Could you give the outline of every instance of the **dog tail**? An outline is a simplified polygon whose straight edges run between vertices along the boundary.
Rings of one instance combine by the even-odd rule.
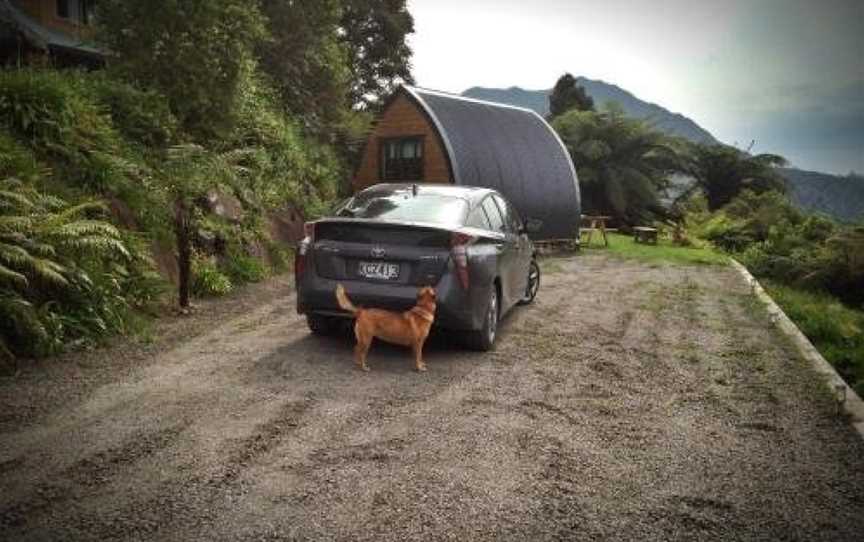
[[[347,296],[344,287],[339,283],[336,288],[336,295],[337,301],[340,307],[341,308],[352,313],[356,313],[359,309],[353,305]]]

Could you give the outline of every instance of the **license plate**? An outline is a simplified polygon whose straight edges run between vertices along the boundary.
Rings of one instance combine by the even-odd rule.
[[[400,269],[398,264],[378,262],[359,262],[358,273],[361,277],[383,280],[394,280],[398,279]]]

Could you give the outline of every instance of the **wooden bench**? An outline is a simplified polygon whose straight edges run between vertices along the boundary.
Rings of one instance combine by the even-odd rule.
[[[651,227],[642,227],[633,227],[634,235],[634,240],[636,243],[657,244],[658,240],[658,229]]]

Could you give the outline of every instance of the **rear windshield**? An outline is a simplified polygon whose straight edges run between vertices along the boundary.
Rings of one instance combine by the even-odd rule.
[[[451,226],[464,224],[468,208],[467,202],[461,198],[436,194],[423,194],[413,195],[412,190],[394,191],[396,192],[359,194],[346,202],[336,212],[337,216],[346,217],[430,223]]]

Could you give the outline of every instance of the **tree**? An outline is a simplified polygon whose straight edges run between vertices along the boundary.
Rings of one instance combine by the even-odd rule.
[[[594,101],[586,92],[583,86],[579,86],[577,80],[569,72],[558,79],[549,98],[549,110],[548,120],[551,120],[572,109],[583,111],[594,111]]]
[[[205,196],[208,190],[225,188],[232,189],[244,168],[239,165],[252,151],[244,149],[237,149],[219,154],[211,152],[201,146],[193,144],[172,146],[168,151],[165,162],[157,174],[157,185],[162,191],[166,200],[171,207],[173,215],[173,228],[176,244],[178,268],[178,304],[184,312],[189,306],[191,286],[192,239],[200,212],[196,207],[196,201]]]
[[[785,192],[785,183],[775,167],[786,165],[786,161],[783,157],[772,154],[764,154],[752,155],[733,147],[720,144],[706,145],[698,144],[691,147],[692,161],[692,174],[697,180],[696,185],[704,191],[708,201],[709,210],[714,211],[729,203],[744,189],[748,189],[757,194],[771,190]]]
[[[342,19],[341,1],[335,0],[296,0],[292,2],[281,0],[261,0],[263,14],[267,17],[269,32],[272,39],[260,42],[257,48],[262,70],[270,76],[280,94],[283,106],[295,118],[301,121],[308,131],[321,134],[332,131],[335,125],[342,123],[349,108],[348,97],[350,73],[348,67],[348,52],[343,42],[339,39],[339,25]]]
[[[407,36],[414,32],[414,21],[407,9],[405,0],[345,0],[341,23],[342,41],[347,50],[351,80],[349,95],[351,103],[356,106],[368,106],[377,102],[392,92],[400,82],[413,83],[410,61],[412,52],[407,42]]]
[[[113,53],[109,58],[109,67],[142,88],[158,90],[167,97],[171,109],[186,130],[198,136],[208,136],[229,129],[234,122],[235,104],[244,80],[254,69],[254,46],[266,37],[265,20],[258,8],[258,3],[245,0],[152,0],[145,2],[137,0],[102,0],[97,3],[98,39]]]
[[[555,119],[552,125],[564,142],[574,162],[580,182],[584,210],[597,213],[609,213],[627,224],[636,224],[666,214],[659,201],[659,191],[667,186],[669,174],[686,170],[686,159],[674,140],[663,134],[652,130],[642,121],[625,118],[620,110],[612,109],[602,112],[571,110]]]

